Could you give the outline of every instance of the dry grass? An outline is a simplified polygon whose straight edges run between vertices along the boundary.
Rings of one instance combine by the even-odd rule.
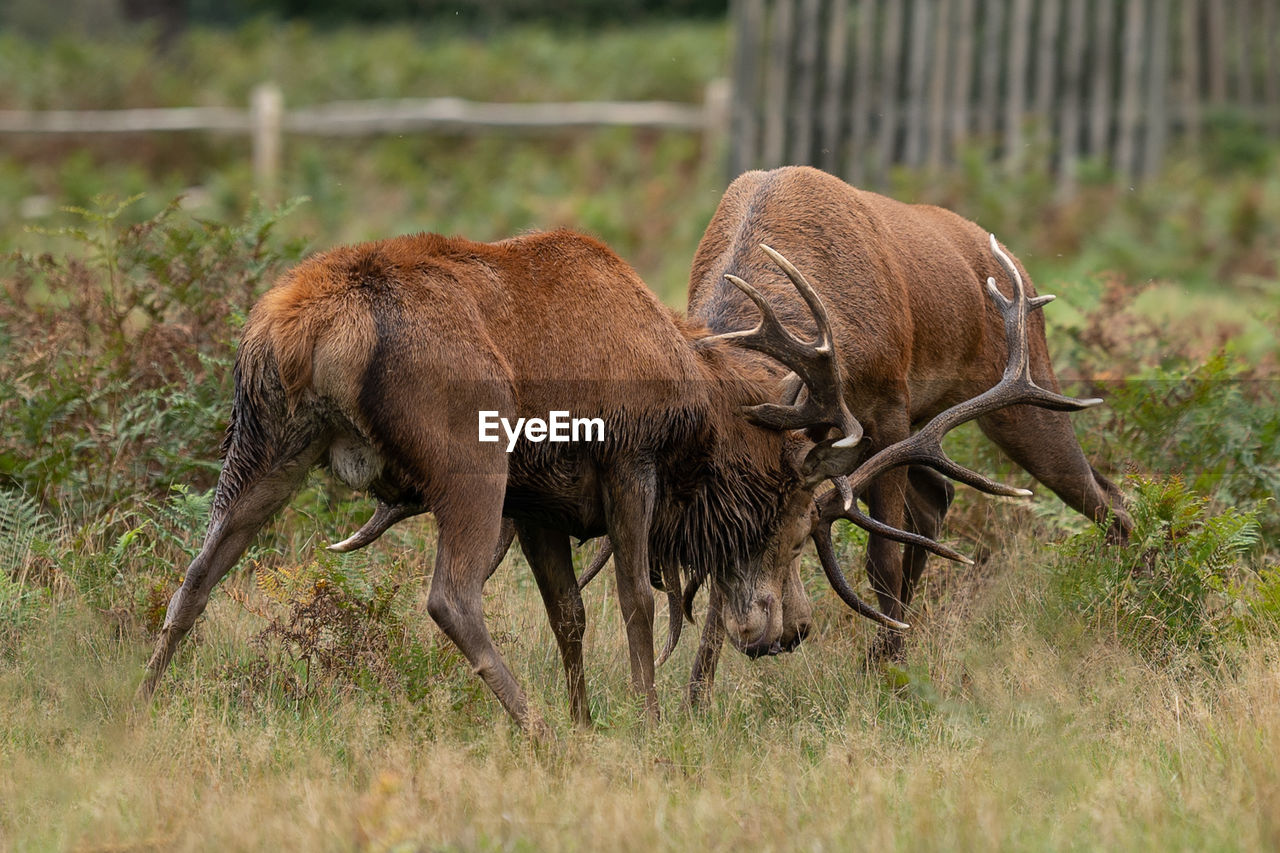
[[[1273,848],[1280,843],[1280,676],[1280,642],[1263,641],[1233,657],[1231,668],[1156,669],[1045,606],[1047,549],[1025,530],[1010,537],[975,579],[934,568],[935,583],[902,670],[868,672],[861,662],[870,630],[851,620],[817,577],[811,586],[818,607],[819,629],[797,654],[754,663],[727,652],[711,709],[691,715],[678,702],[694,643],[688,641],[659,677],[665,716],[655,728],[644,727],[627,692],[622,633],[608,580],[587,591],[589,685],[598,728],[580,733],[568,724],[558,658],[527,569],[516,557],[494,578],[487,605],[491,625],[515,669],[557,729],[554,742],[534,745],[513,729],[495,702],[432,627],[419,600],[407,629],[437,658],[438,674],[419,700],[336,685],[299,703],[267,687],[246,693],[227,668],[248,658],[263,621],[220,593],[150,712],[134,713],[130,702],[146,640],[120,639],[72,600],[48,609],[7,660],[0,679],[0,831],[13,849],[718,849],[1121,848]],[[406,546],[430,549],[426,527],[379,546],[371,561],[408,576],[413,571],[394,559]],[[257,594],[248,576],[232,579],[244,597]]]

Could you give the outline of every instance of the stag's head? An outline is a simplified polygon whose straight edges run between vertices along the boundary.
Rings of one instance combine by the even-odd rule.
[[[812,606],[799,575],[799,556],[810,530],[809,511],[813,503],[808,495],[796,491],[785,500],[779,527],[766,539],[762,553],[748,556],[741,579],[715,578],[724,604],[720,614],[728,638],[735,647],[751,658],[793,650],[807,635],[811,626]]]
[[[739,650],[752,657],[792,650],[809,631],[812,608],[798,574],[799,554],[813,530],[817,510],[813,493],[823,482],[850,469],[863,454],[859,445],[863,429],[844,404],[842,374],[825,305],[803,275],[786,258],[767,246],[761,247],[789,278],[813,314],[818,336],[812,341],[801,340],[783,326],[769,302],[753,286],[732,274],[725,277],[754,301],[762,316],[757,328],[713,336],[708,341],[725,342],[765,354],[793,371],[782,381],[782,400],[745,407],[743,414],[750,423],[781,440],[775,511],[770,514],[770,523],[734,569],[714,575],[723,603],[721,616],[728,638]]]

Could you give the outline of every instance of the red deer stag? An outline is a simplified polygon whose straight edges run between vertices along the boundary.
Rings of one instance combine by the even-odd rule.
[[[1020,264],[998,258],[987,234],[970,221],[939,207],[903,203],[859,189],[811,167],[746,172],[730,185],[700,243],[691,270],[687,313],[716,333],[727,334],[752,326],[755,309],[724,277],[729,273],[752,281],[793,329],[812,328],[777,273],[762,262],[753,247],[766,242],[803,269],[827,307],[844,378],[843,399],[865,429],[864,451],[869,455],[902,442],[926,420],[993,385],[1005,368],[1007,348],[999,304],[984,300],[981,284],[992,276],[1025,281],[1034,308],[1052,297],[1037,297]],[[892,450],[899,467],[863,468],[854,491],[865,491],[871,519],[860,513],[846,483],[820,498],[811,530],[820,559],[833,584],[845,584],[829,540],[831,523],[846,517],[871,531],[866,567],[883,614],[902,621],[930,550],[955,559],[960,556],[929,541],[938,534],[955,489],[929,465],[949,475],[954,471],[936,454]],[[1021,466],[1073,508],[1095,522],[1108,524],[1111,539],[1124,539],[1132,525],[1118,489],[1087,463],[1064,411],[1017,405],[985,411],[977,418],[981,430]],[[699,700],[710,685],[724,632],[716,616],[718,595],[715,589],[690,685],[692,699]],[[1025,345],[1030,377],[1047,389],[1058,390],[1045,341],[1042,316],[1029,317]],[[792,569],[789,624],[803,628],[809,616],[808,602]],[[873,655],[897,654],[903,637],[899,630],[884,628],[872,650]],[[890,535],[884,526],[907,529],[913,536]],[[905,554],[891,538],[907,542]],[[884,471],[871,479],[866,470]]]
[[[814,487],[845,472],[861,432],[838,392],[845,387],[824,307],[796,269],[768,250],[812,311],[813,342],[798,341],[767,311],[755,330],[716,335],[664,309],[631,268],[601,243],[569,232],[551,232],[486,244],[432,235],[404,237],[321,253],[289,271],[250,313],[236,359],[234,400],[205,541],[171,600],[140,692],[149,697],[219,580],[234,566],[258,530],[284,505],[312,467],[326,463],[340,480],[379,497],[379,511],[349,547],[369,542],[396,520],[428,508],[440,532],[427,609],[517,722],[533,730],[542,724],[485,628],[481,595],[505,516],[512,519],[539,587],[562,655],[574,720],[589,723],[581,650],[585,613],[570,561],[569,537],[610,536],[634,686],[654,716],[651,567],[675,589],[682,569],[699,582],[708,575],[721,598],[723,624],[747,653],[767,653],[784,633],[780,579],[808,533]],[[511,422],[557,411],[604,421],[604,439],[593,443],[520,440],[511,448],[479,440],[479,413],[495,413]],[[770,358],[783,363],[808,384],[803,404],[787,403]]]

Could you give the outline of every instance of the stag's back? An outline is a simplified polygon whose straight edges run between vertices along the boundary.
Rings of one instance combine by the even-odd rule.
[[[275,364],[290,399],[296,402],[307,391],[350,403],[375,360],[414,360],[431,364],[433,374],[461,381],[505,380],[536,406],[539,385],[571,380],[601,395],[620,381],[681,381],[700,374],[697,359],[683,343],[682,322],[661,305],[630,267],[600,242],[571,232],[561,231],[523,236],[491,244],[424,234],[335,249],[313,256],[286,274],[252,311],[241,346],[241,362],[268,360]]]
[[[957,396],[998,378],[1005,359],[1000,317],[982,291],[988,274],[1006,280],[987,247],[987,235],[977,224],[935,206],[907,204],[853,187],[835,177],[810,167],[786,167],[745,173],[731,184],[701,241],[692,266],[689,294],[689,314],[718,331],[752,326],[755,309],[722,276],[733,273],[763,289],[788,323],[811,333],[812,325],[797,298],[757,246],[765,242],[784,254],[804,272],[827,303],[849,385],[865,389],[889,376],[909,377],[913,409],[933,409],[945,402],[939,395]],[[1043,321],[1037,313],[1032,319],[1031,337],[1043,351]]]

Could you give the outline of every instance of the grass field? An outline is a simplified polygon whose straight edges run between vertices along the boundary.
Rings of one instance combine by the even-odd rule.
[[[1061,565],[1027,518],[1001,511],[986,538],[995,556],[973,574],[936,567],[904,668],[869,672],[860,662],[870,633],[815,581],[819,628],[795,655],[753,664],[729,652],[711,709],[691,715],[677,702],[692,643],[661,671],[664,720],[646,729],[627,693],[622,638],[609,580],[589,590],[588,661],[596,731],[576,732],[566,718],[558,659],[526,569],[514,558],[492,582],[485,606],[505,653],[553,724],[555,739],[539,745],[522,738],[426,616],[418,582],[432,540],[418,530],[375,552],[368,571],[408,582],[406,631],[424,658],[412,672],[431,675],[409,689],[362,686],[340,679],[317,684],[306,698],[290,698],[280,689],[291,660],[277,648],[266,682],[253,679],[253,639],[264,623],[219,593],[152,712],[134,713],[131,699],[144,651],[141,637],[120,638],[99,615],[66,601],[32,619],[0,678],[4,776],[0,783],[5,841],[14,848],[79,849],[302,848],[625,849],[922,847],[1267,849],[1280,842],[1280,771],[1273,757],[1280,731],[1279,644],[1270,632],[1213,664],[1181,655],[1157,665],[1126,648],[1109,629],[1058,613],[1046,565]],[[247,600],[258,594],[244,573],[232,582]]]
[[[1073,201],[1056,201],[1042,174],[1001,175],[975,163],[946,178],[897,175],[895,194],[945,203],[999,233],[1056,301],[1047,312],[1058,370],[1109,404],[1075,417],[1088,456],[1123,483],[1140,526],[1131,546],[1112,549],[1050,495],[1019,503],[960,493],[945,538],[978,560],[972,569],[932,562],[901,665],[867,667],[870,626],[849,616],[809,557],[805,571],[817,628],[796,653],[755,662],[726,650],[710,708],[692,713],[680,702],[697,630],[659,673],[662,721],[647,727],[629,689],[623,636],[611,576],[588,588],[587,681],[596,728],[579,732],[569,723],[559,657],[529,570],[514,553],[486,588],[486,617],[499,646],[555,733],[543,744],[524,738],[425,612],[435,538],[429,519],[402,524],[369,549],[340,559],[322,549],[364,521],[370,503],[317,475],[215,595],[149,709],[131,701],[166,601],[200,540],[231,396],[230,357],[247,308],[278,272],[312,247],[424,228],[489,239],[532,227],[572,226],[601,234],[669,301],[679,305],[693,248],[724,186],[692,137],[614,132],[543,139],[393,139],[341,145],[290,144],[286,188],[311,200],[276,211],[251,202],[243,150],[169,138],[136,147],[14,144],[0,158],[0,394],[0,847],[8,849],[903,849],[1272,849],[1280,845],[1280,410],[1276,365],[1280,355],[1280,183],[1277,148],[1230,128],[1132,193],[1099,176]],[[0,107],[234,104],[269,70],[296,100],[515,90],[521,97],[664,97],[694,101],[727,60],[723,28],[700,23],[593,34],[517,28],[483,43],[461,33],[275,30],[191,33],[173,58],[154,59],[122,39],[38,46],[0,35]],[[948,441],[956,457],[1028,486],[972,429]],[[864,538],[843,529],[838,545],[856,583]],[[52,199],[49,212],[22,215],[24,199]],[[175,192],[195,185],[198,204],[169,205]],[[496,52],[529,71],[516,82]]]

